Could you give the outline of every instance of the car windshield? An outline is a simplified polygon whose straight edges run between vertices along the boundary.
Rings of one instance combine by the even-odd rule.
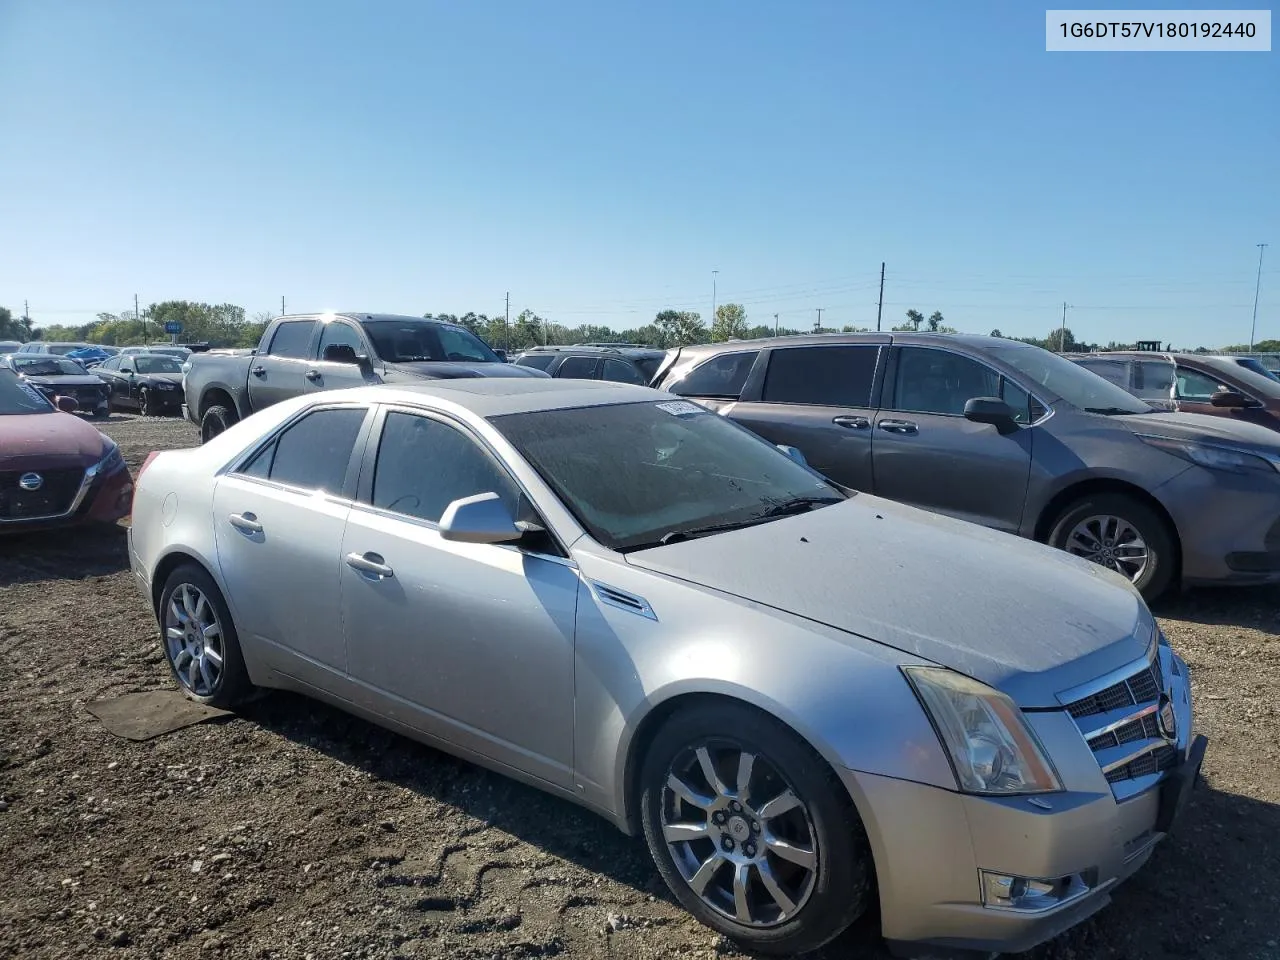
[[[839,489],[744,428],[689,401],[674,400],[531,412],[494,417],[490,421],[523,455],[597,541],[614,550],[637,550],[714,527],[764,522],[768,517],[844,499]]]
[[[1202,362],[1210,369],[1220,369],[1223,373],[1244,386],[1248,390],[1270,399],[1280,399],[1280,383],[1266,372],[1259,373],[1251,367],[1238,362],[1211,360],[1207,359]]]
[[[55,410],[46,398],[34,387],[18,378],[12,371],[0,369],[0,416],[49,413]]]
[[[141,356],[136,359],[137,372],[142,374],[181,373],[181,363],[177,359],[166,356]]]
[[[381,360],[390,363],[428,361],[490,362],[501,363],[501,359],[480,339],[463,327],[427,321],[401,320],[369,320],[362,324]]]
[[[13,363],[17,371],[28,376],[42,376],[83,375],[86,371],[74,361],[55,357],[41,357],[29,359],[14,357]]]
[[[1252,357],[1243,357],[1241,358],[1236,358],[1234,362],[1236,366],[1240,367],[1259,375],[1268,380],[1274,385],[1280,383],[1280,377],[1271,371],[1256,358]],[[1255,381],[1251,379],[1247,382],[1253,383]]]
[[[1104,414],[1150,414],[1156,411],[1151,406],[1100,376],[1059,355],[1035,346],[1005,341],[989,347],[992,355],[1017,370],[1032,381],[1083,411]]]

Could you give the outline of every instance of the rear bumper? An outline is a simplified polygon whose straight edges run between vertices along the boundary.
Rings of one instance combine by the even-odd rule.
[[[1280,583],[1280,475],[1238,474],[1192,467],[1153,491],[1169,510],[1178,530],[1182,556],[1182,580],[1189,585],[1238,585]]]

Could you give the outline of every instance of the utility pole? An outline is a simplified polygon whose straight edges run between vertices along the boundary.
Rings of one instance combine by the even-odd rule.
[[[135,320],[141,321],[143,328],[144,340],[144,344],[148,343],[148,333],[145,319],[141,317],[139,309],[138,295],[135,292]]]
[[[711,322],[714,323],[716,318],[716,306],[717,288],[716,290],[718,270],[712,270],[713,282],[713,294],[712,301]]]
[[[1065,328],[1066,312],[1070,305],[1064,301],[1063,306],[1063,311],[1060,332],[1059,353],[1065,353]]]
[[[1253,308],[1253,315],[1249,348],[1250,352],[1253,352],[1256,334],[1256,325],[1260,288],[1260,283],[1263,254],[1268,243],[1258,243],[1259,252],[1259,258],[1256,285],[1255,286],[1255,300]]]
[[[815,326],[814,333],[820,333],[822,328],[821,325],[821,315],[824,308],[817,308],[817,320]]]
[[[879,333],[881,329],[881,323],[883,303],[883,299],[885,272],[885,262],[882,262],[880,278],[880,288],[877,313],[877,325],[876,329]]]
[[[509,351],[511,348],[509,328],[509,318],[510,296],[508,291],[505,296],[504,325],[504,349]]]
[[[775,320],[775,336],[778,336],[779,332],[779,314],[775,312],[774,316]]]
[[[286,311],[286,303],[285,298],[282,294],[281,299],[281,316],[285,315]]]
[[[23,326],[26,331],[30,332],[30,324],[29,305],[28,301],[24,298]]]

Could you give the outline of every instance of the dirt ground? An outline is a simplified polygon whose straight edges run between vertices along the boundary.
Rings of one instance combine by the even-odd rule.
[[[115,739],[85,710],[87,700],[169,685],[152,616],[131,585],[122,528],[0,541],[0,958],[129,957],[365,958],[698,957],[737,955],[729,945],[678,909],[662,886],[643,846],[588,813],[296,696],[270,695],[228,721],[207,723],[142,744]],[[1028,956],[1039,960],[1078,958],[1280,958],[1280,590],[1195,592],[1157,609],[1169,638],[1192,665],[1199,726],[1212,738],[1202,783],[1176,834],[1098,917]],[[116,416],[103,428],[118,440],[135,472],[148,451],[194,443],[194,429],[179,421]],[[883,958],[871,919],[824,952],[827,958]]]

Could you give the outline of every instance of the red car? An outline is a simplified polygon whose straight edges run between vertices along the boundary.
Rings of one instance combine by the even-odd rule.
[[[85,421],[69,414],[76,408],[75,400],[61,397],[56,408],[39,390],[19,379],[12,371],[0,368],[0,533],[92,522],[110,523],[130,514],[133,485],[131,477],[117,444]]]

